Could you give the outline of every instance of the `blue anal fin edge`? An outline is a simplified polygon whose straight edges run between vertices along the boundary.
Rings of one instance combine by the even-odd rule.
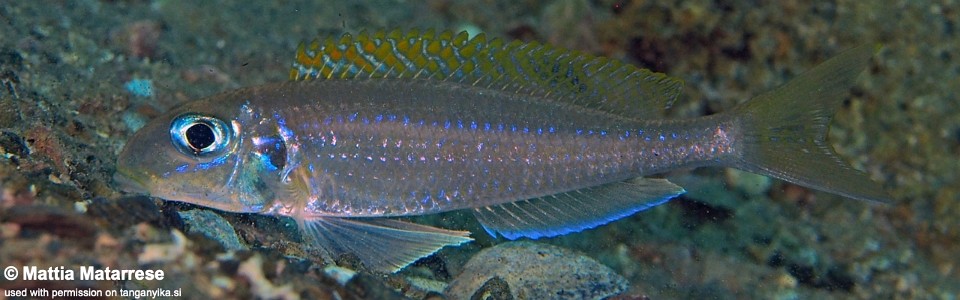
[[[474,208],[474,214],[487,232],[496,238],[497,234],[511,240],[523,237],[533,239],[558,236],[594,228],[664,203],[686,191],[682,188],[665,179],[638,178],[552,195],[493,206]]]

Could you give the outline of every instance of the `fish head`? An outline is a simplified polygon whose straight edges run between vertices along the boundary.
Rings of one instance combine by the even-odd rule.
[[[250,155],[248,150],[249,139],[244,132],[252,129],[248,111],[243,105],[233,106],[215,101],[198,101],[170,111],[152,120],[129,139],[118,157],[114,179],[121,189],[130,192],[143,193],[167,200],[183,202],[234,212],[259,212],[272,201],[272,193],[262,182],[262,167],[245,163]]]

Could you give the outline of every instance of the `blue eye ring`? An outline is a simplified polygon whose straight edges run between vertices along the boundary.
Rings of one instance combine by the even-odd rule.
[[[181,153],[197,157],[206,157],[218,154],[229,147],[233,135],[231,127],[221,119],[211,116],[193,113],[188,113],[177,116],[171,123],[170,134],[172,142]]]

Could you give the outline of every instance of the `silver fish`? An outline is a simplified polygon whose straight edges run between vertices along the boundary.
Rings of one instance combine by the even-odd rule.
[[[685,191],[667,180],[643,177],[680,168],[715,166],[738,168],[855,199],[889,201],[881,186],[842,162],[825,140],[830,118],[875,50],[864,46],[848,50],[786,84],[720,114],[688,119],[665,119],[660,116],[679,94],[681,81],[614,61],[534,43],[512,42],[448,33],[395,32],[342,37],[301,45],[291,75],[295,81],[239,89],[185,104],[151,121],[128,141],[118,159],[116,179],[128,189],[168,200],[192,203],[225,211],[286,216],[297,220],[305,240],[334,256],[352,252],[369,268],[391,273],[444,247],[469,242],[468,232],[446,230],[383,217],[414,216],[469,208],[489,234],[509,239],[552,237],[596,227],[663,203]]]

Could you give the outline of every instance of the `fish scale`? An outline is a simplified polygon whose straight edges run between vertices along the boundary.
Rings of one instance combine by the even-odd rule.
[[[462,209],[471,211],[488,234],[509,239],[554,237],[596,227],[666,202],[686,191],[668,180],[644,177],[677,169],[704,166],[734,167],[786,180],[796,184],[857,199],[881,202],[889,201],[881,186],[843,163],[825,140],[830,120],[874,50],[863,46],[846,51],[784,85],[720,114],[686,119],[664,119],[661,114],[679,95],[681,81],[612,60],[537,44],[442,32],[393,31],[350,35],[300,44],[290,74],[292,81],[238,89],[181,105],[152,120],[129,140],[118,158],[116,179],[127,190],[232,212],[265,214],[294,218],[305,242],[320,249],[326,256],[353,255],[374,271],[393,272],[441,248],[471,241],[467,232],[442,229],[384,217],[414,216]]]
[[[601,183],[632,178],[660,170],[676,168],[690,162],[708,160],[724,153],[692,153],[686,159],[669,155],[670,150],[727,141],[711,141],[712,136],[700,136],[694,139],[662,141],[649,135],[657,135],[665,125],[626,119],[601,112],[588,113],[581,107],[533,101],[503,101],[503,97],[518,97],[505,92],[491,91],[481,94],[468,88],[439,88],[436,83],[416,81],[356,80],[352,81],[335,81],[281,88],[289,95],[294,88],[339,91],[354,89],[345,96],[305,90],[297,93],[311,96],[302,99],[288,95],[285,109],[265,114],[281,116],[292,128],[308,129],[293,133],[304,138],[299,140],[301,153],[291,165],[312,164],[323,169],[335,186],[328,186],[326,193],[337,195],[338,205],[322,208],[317,213],[335,216],[404,216],[491,205],[563,192]],[[686,125],[674,126],[682,129],[665,135],[692,136],[694,132],[709,131],[718,126],[714,121],[699,129]],[[626,136],[623,128],[648,128],[645,133]],[[394,121],[369,122],[384,114],[396,116]],[[449,180],[442,174],[459,174],[458,180]],[[313,128],[320,122],[324,139]],[[441,191],[449,196],[449,201],[438,199]],[[251,106],[264,105],[254,98],[250,102]],[[499,124],[485,130],[483,123]],[[322,122],[315,116],[323,116],[332,122]],[[368,191],[378,191],[378,196],[372,198]],[[265,132],[277,131],[266,125]],[[442,146],[436,146],[440,139],[446,140]],[[388,140],[390,145],[383,147],[383,140]],[[499,111],[488,108],[497,104]],[[303,107],[294,113],[292,107]],[[392,97],[379,97],[388,92]],[[640,159],[645,154],[651,159]]]

